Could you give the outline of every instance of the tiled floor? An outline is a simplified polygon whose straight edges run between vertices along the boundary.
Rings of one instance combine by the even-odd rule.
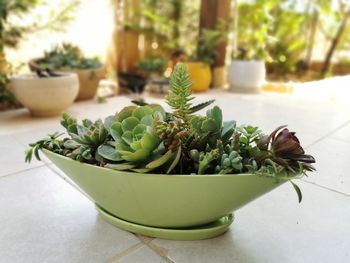
[[[236,212],[235,221],[228,232],[221,236],[210,240],[185,242],[155,239],[135,235],[116,228],[103,221],[98,215],[91,201],[84,195],[56,168],[45,158],[43,163],[35,161],[30,165],[25,164],[23,153],[27,144],[47,134],[61,129],[56,118],[32,119],[25,109],[0,114],[0,262],[148,262],[152,263],[161,262],[305,262],[350,262],[350,180],[347,170],[350,170],[350,106],[330,101],[314,101],[278,95],[237,95],[221,92],[213,92],[198,96],[198,101],[216,97],[217,104],[223,108],[226,119],[234,119],[241,123],[259,124],[267,133],[280,124],[289,124],[290,129],[296,131],[307,151],[314,155],[318,161],[316,165],[317,171],[298,183],[303,192],[303,200],[300,205],[291,186],[287,184],[264,196]],[[93,118],[109,116],[129,102],[127,97],[116,97],[103,104],[92,102],[77,103],[68,110],[78,118]],[[147,98],[148,101],[159,101],[154,98]]]

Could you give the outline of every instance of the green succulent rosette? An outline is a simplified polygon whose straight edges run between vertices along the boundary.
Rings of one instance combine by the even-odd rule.
[[[157,122],[165,120],[166,114],[164,110],[160,105],[155,104],[151,104],[146,106],[129,106],[124,108],[114,116],[108,117],[105,121],[105,126],[108,130],[112,138],[103,145],[99,146],[98,153],[105,159],[117,162],[106,165],[110,168],[120,170],[141,169],[144,171],[155,169],[167,163],[170,159],[174,157],[174,153],[167,151],[166,147],[155,131],[154,127]],[[117,161],[123,161],[123,164],[118,164]]]
[[[117,116],[117,121],[111,126],[110,131],[111,135],[116,143],[116,149],[123,160],[131,162],[143,162],[150,159],[151,156],[161,143],[160,139],[153,131],[154,119],[163,119],[165,115],[165,111],[158,105],[154,105],[152,106],[142,106],[140,107],[132,106],[124,108]]]

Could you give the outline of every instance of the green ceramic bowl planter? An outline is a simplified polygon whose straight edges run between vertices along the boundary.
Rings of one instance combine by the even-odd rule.
[[[219,235],[226,231],[233,221],[233,212],[248,203],[286,182],[301,176],[307,171],[312,171],[313,157],[305,154],[294,134],[283,127],[279,127],[269,135],[264,135],[257,127],[247,126],[237,127],[235,122],[223,122],[221,110],[216,106],[207,111],[206,117],[192,114],[209,105],[212,101],[194,106],[190,104],[191,96],[189,78],[184,66],[180,64],[176,68],[171,79],[171,92],[167,99],[168,104],[175,110],[171,114],[158,105],[151,105],[138,101],[136,106],[129,106],[104,121],[83,120],[81,125],[68,115],[64,114],[61,123],[67,130],[70,137],[61,139],[57,133],[30,145],[26,158],[29,162],[33,154],[39,159],[39,150],[43,151],[46,156],[95,201],[96,208],[102,217],[111,224],[128,231],[154,237],[183,240],[205,239]],[[298,187],[293,184],[301,201],[301,193]]]

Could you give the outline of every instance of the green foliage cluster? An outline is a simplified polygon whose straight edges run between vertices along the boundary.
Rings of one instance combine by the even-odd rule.
[[[137,63],[137,67],[144,72],[148,74],[152,73],[156,73],[162,75],[163,71],[164,72],[167,65],[167,61],[164,58],[160,57],[152,57],[148,58],[140,59]]]
[[[7,73],[3,72],[0,72],[0,104],[2,104],[6,106],[6,107],[19,105],[15,98],[13,94],[7,89],[7,84],[8,86],[9,81]]]
[[[85,58],[82,52],[79,47],[69,43],[62,43],[61,45],[57,45],[50,50],[44,53],[44,58],[39,60],[38,63],[41,67],[45,68],[56,69],[91,69],[98,68],[102,65],[97,58]]]
[[[172,74],[170,93],[167,98],[167,102],[173,111],[168,113],[159,105],[142,103],[142,106],[127,106],[114,115],[107,117],[104,122],[100,120],[93,122],[89,120],[83,120],[81,125],[74,119],[67,114],[63,114],[61,124],[66,128],[69,138],[58,141],[56,136],[31,144],[25,160],[30,161],[33,151],[37,157],[37,149],[44,148],[77,160],[117,170],[128,170],[141,173],[178,174],[225,174],[252,173],[269,176],[290,178],[314,170],[311,164],[315,162],[313,157],[305,153],[294,133],[283,127],[279,127],[269,135],[264,135],[258,127],[248,126],[237,126],[235,121],[224,122],[221,108],[215,106],[207,111],[205,116],[196,115],[195,112],[204,108],[214,101],[211,101],[192,106],[191,84],[184,64],[178,64]]]
[[[215,58],[217,54],[216,50],[216,46],[224,39],[225,34],[222,29],[221,30],[219,26],[218,29],[212,30],[214,29],[202,29],[199,35],[198,40],[198,45],[195,53],[192,59],[196,61],[200,61],[208,64],[211,65],[214,63]]]
[[[327,60],[327,56],[334,44],[334,50],[330,56],[337,55],[337,57],[346,57],[350,44],[349,32],[350,28],[346,21],[350,15],[349,6],[345,1],[337,1],[319,0],[309,1],[287,0],[256,0],[254,1],[242,1],[238,2],[237,16],[233,19],[237,19],[237,26],[231,30],[236,31],[237,40],[235,49],[233,53],[233,58],[246,60],[255,59],[265,59],[267,63],[267,72],[273,74],[270,76],[278,76],[282,77],[289,73],[302,73],[307,70],[313,59],[314,50],[324,49],[323,65],[325,65]],[[341,34],[337,34],[343,23],[345,26]]]
[[[200,0],[185,1],[181,0],[142,0],[135,2],[125,2],[124,7],[126,4],[128,11],[128,18],[120,21],[126,30],[129,30],[140,33],[145,36],[145,42],[149,44],[149,45],[154,42],[160,46],[155,50],[146,48],[146,55],[149,56],[157,54],[169,55],[173,50],[181,47],[187,50],[193,50],[197,43],[188,39],[196,39],[198,35],[198,28],[199,18],[198,14],[200,5]],[[112,1],[121,9],[125,8],[117,4],[121,2],[120,1]],[[123,9],[118,11],[122,13]]]
[[[271,1],[262,1],[258,0],[253,2],[243,2],[238,5],[238,17],[233,19],[238,19],[237,28],[235,28],[236,32],[237,40],[237,50],[233,50],[233,58],[237,59],[246,60],[259,60],[267,58],[268,56],[266,48],[267,44],[271,41],[271,36],[270,36],[273,19],[269,12],[271,8]]]

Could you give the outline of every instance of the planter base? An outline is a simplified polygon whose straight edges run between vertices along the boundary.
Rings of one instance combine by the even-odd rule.
[[[151,237],[166,239],[179,240],[199,240],[212,238],[220,235],[227,231],[229,227],[232,223],[234,219],[233,214],[228,215],[223,217],[216,221],[206,225],[190,228],[160,228],[141,225],[126,221],[115,216],[109,213],[105,210],[96,204],[96,208],[104,220],[117,227],[130,232],[140,234]]]

